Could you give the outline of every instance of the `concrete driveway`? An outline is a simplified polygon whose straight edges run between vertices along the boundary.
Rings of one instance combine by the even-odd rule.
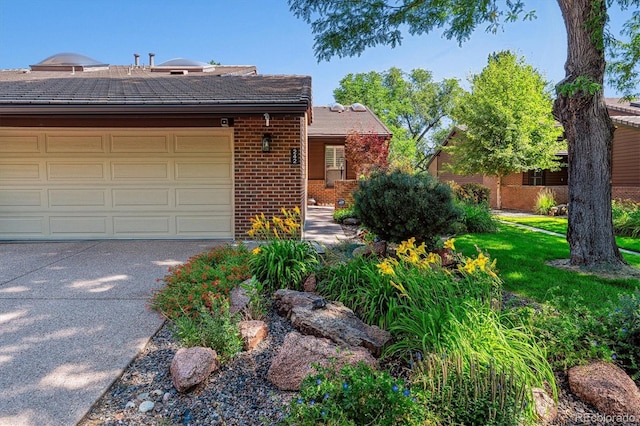
[[[213,241],[82,241],[76,242],[28,243],[0,243],[0,425],[75,425],[118,377],[162,324],[162,317],[146,308],[149,294],[163,284],[156,281],[165,275],[168,267],[185,262],[189,257],[222,243]]]

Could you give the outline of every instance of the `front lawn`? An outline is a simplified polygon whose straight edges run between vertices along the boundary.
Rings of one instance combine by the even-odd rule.
[[[565,235],[567,231],[567,218],[565,217],[535,216],[497,216],[498,220],[525,225]],[[635,238],[623,236],[616,236],[616,240],[618,247],[633,251],[640,252],[640,238]]]
[[[540,302],[550,301],[554,296],[570,297],[577,291],[581,294],[587,307],[594,310],[602,309],[604,300],[617,300],[619,292],[630,293],[640,285],[640,281],[633,279],[606,279],[584,273],[578,273],[547,266],[546,262],[558,259],[569,259],[569,248],[566,239],[504,224],[498,226],[498,232],[490,234],[468,234],[456,238],[456,246],[467,255],[473,254],[476,250],[475,246],[490,253],[492,258],[497,259],[497,268],[504,283],[504,289],[530,299]],[[623,254],[627,262],[634,267],[640,267],[640,256]],[[633,239],[636,244],[640,245],[637,239]]]

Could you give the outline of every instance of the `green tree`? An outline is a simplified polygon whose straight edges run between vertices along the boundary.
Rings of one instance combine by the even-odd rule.
[[[638,93],[638,65],[640,61],[640,14],[633,12],[622,33],[623,41],[617,41],[607,32],[608,8],[616,4],[624,11],[640,9],[640,0],[557,0],[567,32],[567,60],[565,64],[566,78],[557,86],[558,94],[554,106],[554,113],[563,125],[568,144],[569,202],[569,220],[567,238],[570,248],[570,264],[579,266],[617,268],[625,263],[615,243],[611,211],[611,151],[614,127],[607,111],[602,90],[606,66],[605,55],[606,46],[611,48],[608,52],[614,60],[610,68],[613,83],[628,96]],[[320,60],[332,57],[359,54],[367,48],[381,44],[395,47],[401,42],[403,29],[414,35],[426,34],[436,29],[444,28],[444,38],[454,38],[461,43],[469,38],[474,30],[481,24],[488,24],[488,31],[497,31],[507,22],[532,18],[535,14],[524,10],[525,0],[513,0],[502,2],[491,0],[397,0],[346,1],[324,0],[289,0],[290,8],[295,15],[310,23],[315,34],[315,53]]]
[[[444,119],[453,107],[455,98],[462,92],[456,79],[446,79],[440,82],[433,81],[431,72],[423,69],[414,69],[408,74],[397,68],[393,67],[382,73],[372,71],[367,73],[349,74],[340,81],[340,87],[334,90],[334,97],[338,103],[347,104],[358,102],[367,105],[387,126],[393,134],[390,151],[390,160],[393,166],[422,168],[433,149],[442,129]]]
[[[565,145],[557,140],[562,132],[552,115],[553,100],[547,83],[538,71],[511,52],[506,51],[491,55],[486,66],[481,73],[470,77],[471,90],[460,97],[452,114],[456,122],[464,126],[465,130],[455,144],[443,148],[451,154],[453,170],[458,174],[467,175],[478,173],[497,177],[497,205],[501,209],[501,178],[512,173],[535,169],[559,169],[560,164],[556,155]]]

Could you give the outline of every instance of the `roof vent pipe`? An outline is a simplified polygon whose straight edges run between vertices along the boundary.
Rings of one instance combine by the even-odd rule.
[[[155,53],[149,53],[149,67],[154,67],[154,61]]]
[[[140,55],[136,53],[134,53],[134,64],[136,68],[139,68],[140,64]]]

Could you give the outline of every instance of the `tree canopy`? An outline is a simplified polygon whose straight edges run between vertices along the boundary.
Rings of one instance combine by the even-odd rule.
[[[390,152],[390,160],[396,166],[421,167],[428,155],[432,153],[437,140],[442,140],[438,136],[443,127],[443,120],[450,112],[453,107],[455,98],[462,92],[456,79],[446,79],[440,82],[433,81],[431,72],[423,69],[415,69],[407,74],[398,68],[393,67],[383,72],[372,71],[367,73],[348,74],[340,82],[340,86],[334,90],[334,97],[337,102],[347,104],[358,102],[365,104],[387,125],[393,134]]]
[[[463,137],[454,144],[444,148],[451,154],[453,168],[458,174],[469,175],[478,173],[493,176],[505,176],[512,173],[535,169],[559,169],[557,153],[562,149],[566,148],[566,144],[557,140],[563,131],[552,116],[553,100],[550,93],[548,84],[537,70],[511,52],[505,51],[489,55],[488,63],[481,73],[470,77],[471,91],[463,93],[452,113],[456,122],[464,126]]]

